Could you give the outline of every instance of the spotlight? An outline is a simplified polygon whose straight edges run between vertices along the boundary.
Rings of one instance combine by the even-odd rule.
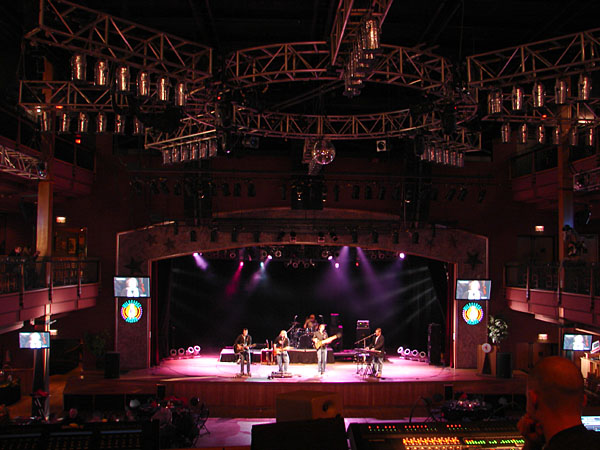
[[[169,78],[166,76],[160,76],[157,81],[157,99],[161,102],[168,102],[170,98],[170,90],[171,86]]]
[[[293,261],[295,262],[291,262],[293,263],[291,264],[293,268],[297,269],[299,265],[298,261]]]
[[[336,262],[335,264],[335,268],[338,269],[339,269],[340,265],[339,262]]]
[[[117,68],[115,80],[116,84],[116,88],[117,92],[121,93],[125,93],[129,92],[130,74],[128,66],[121,66]]]
[[[235,250],[231,250],[228,255],[230,259],[236,259],[237,257],[237,252]]]
[[[186,105],[187,99],[187,91],[186,84],[183,82],[178,82],[175,86],[175,96],[174,100],[175,106],[179,107],[183,107]]]
[[[103,112],[99,112],[96,117],[96,133],[99,134],[106,133],[107,129],[107,117],[105,113]]]
[[[150,97],[150,74],[146,71],[140,71],[137,76],[136,80],[137,90],[137,96],[143,98]]]
[[[387,144],[387,140],[383,139],[384,140],[377,140],[376,143],[376,151],[379,152],[387,152],[388,148]]]
[[[318,235],[318,239],[317,239],[319,243],[323,243],[325,240],[324,234],[323,232],[319,232]]]
[[[557,79],[555,85],[555,103],[559,105],[565,104],[567,100],[568,94],[568,85],[566,79]]]
[[[75,82],[82,82],[86,81],[86,69],[87,67],[86,62],[86,58],[84,54],[76,53],[71,58],[71,80]]]
[[[533,91],[532,95],[533,99],[533,108],[540,108],[544,106],[545,98],[545,89],[544,85],[540,82],[536,81],[533,86]]]
[[[578,101],[586,101],[590,99],[591,91],[591,76],[588,74],[580,74],[578,82]]]
[[[95,86],[102,87],[106,87],[108,84],[109,77],[108,79],[108,61],[104,59],[99,59],[96,63],[94,67],[94,82]]]
[[[279,249],[278,249],[274,252],[274,256],[277,258],[281,258],[282,256],[282,251]]]
[[[406,256],[404,252],[400,252],[399,254],[399,258],[401,259],[405,259]]]

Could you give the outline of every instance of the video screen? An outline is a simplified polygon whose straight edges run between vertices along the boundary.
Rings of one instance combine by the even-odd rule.
[[[22,348],[37,349],[50,347],[50,337],[49,332],[19,332],[19,347]]]
[[[590,351],[592,344],[592,334],[583,334],[565,333],[563,337],[563,350],[578,351]]]
[[[491,280],[487,279],[458,279],[456,283],[456,300],[489,300],[491,291]]]
[[[141,297],[150,297],[150,277],[126,277],[114,276],[114,297],[121,297],[132,298]]]

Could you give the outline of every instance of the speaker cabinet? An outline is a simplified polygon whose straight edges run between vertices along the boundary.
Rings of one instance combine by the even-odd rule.
[[[441,365],[441,328],[440,324],[434,323],[430,323],[428,327],[428,357],[430,365]]]
[[[104,378],[119,378],[120,366],[120,352],[107,352],[105,356],[105,369]]]
[[[498,352],[496,355],[496,378],[512,378],[512,353],[506,353]]]
[[[322,419],[306,421],[295,421],[256,425],[252,426],[251,450],[306,450],[313,449],[344,450],[348,449],[347,437],[343,418],[338,417],[331,419]]]
[[[332,418],[341,415],[341,396],[337,393],[314,391],[308,391],[300,390],[277,395],[276,400],[276,422],[307,420],[328,418]]]

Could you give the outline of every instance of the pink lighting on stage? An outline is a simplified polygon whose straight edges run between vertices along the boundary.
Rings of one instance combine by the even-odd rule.
[[[202,253],[194,252],[193,255],[195,261],[198,268],[205,270],[208,268],[208,262],[202,257]]]
[[[335,268],[338,269],[339,269],[340,265],[339,262],[336,262],[335,264]]]
[[[238,265],[237,269],[231,280],[225,288],[226,299],[231,299],[236,293],[239,287],[241,277],[241,273],[244,265],[243,261],[240,261]]]
[[[331,255],[329,255],[327,259],[330,261],[333,260],[333,256]]]
[[[240,260],[239,265],[240,268],[244,266],[244,262],[242,260],[241,262]]]
[[[272,255],[268,255],[267,258],[269,261],[273,259],[273,256]]]
[[[399,254],[399,258],[401,259],[405,259],[405,255],[406,256],[404,252],[400,252]]]

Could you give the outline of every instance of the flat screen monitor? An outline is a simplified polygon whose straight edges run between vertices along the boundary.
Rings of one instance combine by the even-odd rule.
[[[114,297],[121,297],[132,298],[139,297],[150,297],[150,277],[130,277],[114,276]]]
[[[600,340],[595,340],[597,341],[592,342],[591,351],[592,354],[599,353],[600,351]]]
[[[458,279],[456,282],[456,300],[489,300],[491,291],[491,280],[487,279]]]
[[[562,350],[579,351],[590,351],[592,346],[592,334],[587,334],[565,333],[563,337],[563,343]]]
[[[19,347],[22,348],[36,349],[43,348],[50,348],[50,337],[49,332],[19,332]]]

